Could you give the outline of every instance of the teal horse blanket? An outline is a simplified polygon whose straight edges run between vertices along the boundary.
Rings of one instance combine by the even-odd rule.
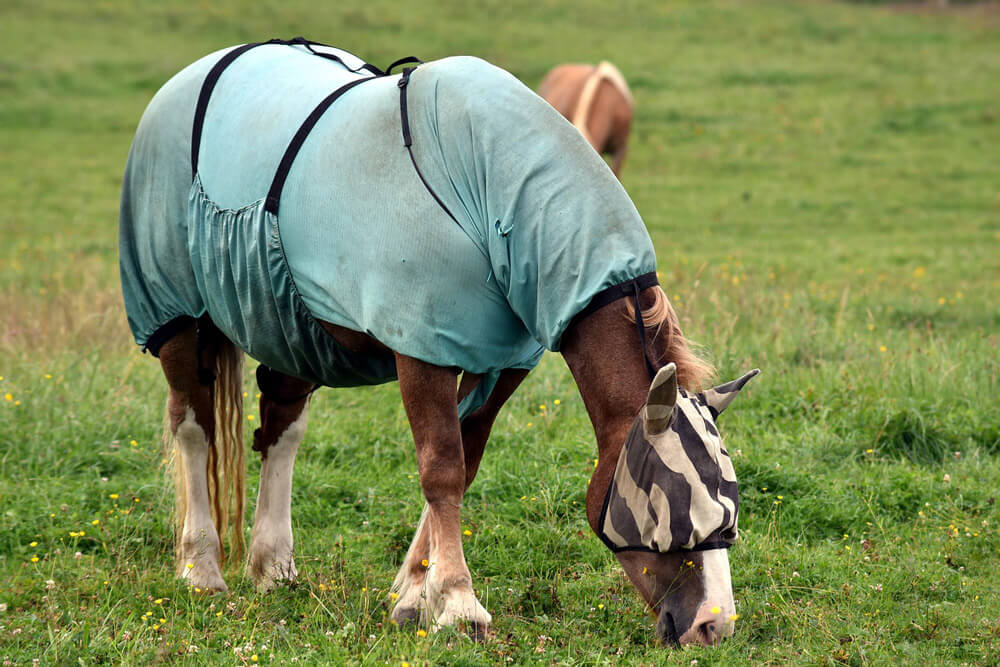
[[[326,47],[269,43],[244,52],[220,74],[205,111],[196,164],[192,165],[192,119],[206,75],[227,51],[210,54],[177,74],[158,91],[140,121],[125,171],[120,213],[120,269],[128,321],[137,343],[145,348],[175,318],[208,316],[240,348],[274,370],[333,387],[385,382],[396,377],[393,358],[360,357],[339,346],[317,319],[368,334],[395,351],[430,363],[487,375],[479,390],[460,407],[463,416],[482,403],[503,368],[533,368],[545,349],[558,350],[564,330],[598,292],[655,271],[654,251],[642,220],[617,179],[576,130],[540,98],[507,72],[473,57],[454,57],[420,65],[409,76],[407,102],[413,164],[401,136],[400,75],[375,77],[348,90],[321,114],[289,167],[278,207],[268,205],[267,196],[289,142],[320,101],[345,83],[372,76],[352,54]],[[316,52],[336,54],[342,63],[316,56]]]

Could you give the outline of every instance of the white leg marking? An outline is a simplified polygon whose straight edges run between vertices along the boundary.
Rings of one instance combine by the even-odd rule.
[[[440,560],[440,555],[429,519],[429,506],[425,504],[412,542],[390,590],[395,600],[391,618],[398,623],[413,622],[430,626],[433,631],[443,626],[453,626],[461,622],[470,622],[478,627],[469,629],[473,634],[482,635],[490,625],[492,618],[479,602],[472,589],[471,578],[459,545],[458,562],[450,565]]]
[[[390,597],[395,600],[391,617],[398,624],[415,621],[422,625],[427,623],[426,598],[424,588],[426,569],[421,565],[421,561],[430,557],[427,550],[428,536],[422,534],[427,528],[426,523],[428,512],[428,506],[425,502],[415,533],[402,564],[391,587]]]
[[[291,522],[291,493],[294,462],[299,444],[304,436],[306,428],[308,408],[308,403],[299,416],[268,449],[262,462],[259,491],[247,570],[260,592],[270,590],[279,581],[294,581],[297,575],[293,554],[293,538]]]
[[[428,612],[433,620],[432,630],[437,630],[444,626],[455,626],[461,623],[469,623],[465,629],[474,639],[484,639],[493,618],[479,602],[472,587],[471,575],[465,560],[460,538],[451,562],[446,561],[438,548],[439,540],[434,531],[434,522],[430,521],[430,546],[429,567],[425,580],[425,595],[427,602]]]
[[[208,439],[202,427],[197,423],[193,409],[188,407],[184,418],[175,432],[175,441],[181,460],[181,469],[186,497],[186,510],[181,540],[181,556],[178,575],[188,582],[190,586],[206,590],[228,591],[219,568],[220,541],[212,518],[207,486],[207,464],[209,448]]]

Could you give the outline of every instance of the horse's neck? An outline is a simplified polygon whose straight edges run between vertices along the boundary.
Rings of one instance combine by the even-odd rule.
[[[623,301],[616,301],[582,319],[565,332],[562,343],[562,353],[574,377],[595,430],[598,447],[598,463],[588,488],[587,499],[587,514],[591,527],[597,532],[601,507],[627,434],[639,410],[644,404],[648,390],[649,378],[635,325],[625,318]]]

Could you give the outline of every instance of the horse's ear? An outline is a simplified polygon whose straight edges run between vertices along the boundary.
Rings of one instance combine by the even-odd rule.
[[[673,418],[677,397],[677,387],[676,368],[674,363],[669,363],[658,371],[650,386],[645,409],[645,429],[647,434],[654,435],[664,432],[670,425]]]
[[[705,404],[709,406],[711,410],[716,417],[724,411],[744,386],[748,382],[760,373],[760,369],[754,369],[735,380],[712,388],[705,391],[700,396]]]

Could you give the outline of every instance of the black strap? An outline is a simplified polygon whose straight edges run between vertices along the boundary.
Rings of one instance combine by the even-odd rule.
[[[299,128],[286,150],[276,172],[265,201],[265,210],[273,214],[277,214],[279,209],[282,190],[293,162],[311,130],[329,107],[341,96],[355,86],[379,77],[367,77],[352,81],[340,87],[321,101]]]
[[[442,209],[455,223],[459,224],[455,217],[431,187],[419,169],[412,150],[412,139],[408,117],[407,92],[410,77],[415,68],[404,68],[402,75],[397,84],[400,90],[400,103],[401,125],[403,141],[415,170],[425,188]],[[398,63],[393,63],[389,69],[393,67]]]
[[[640,291],[637,280],[632,280],[631,283],[633,288],[634,310],[635,320],[640,340],[642,354],[651,382],[655,377],[656,371],[649,359],[646,349],[646,336],[639,296]]]
[[[300,36],[289,40],[275,39],[242,45],[227,52],[211,69],[203,82],[196,106],[192,130],[191,163],[193,180],[197,174],[201,139],[206,112],[213,91],[224,70],[239,57],[248,51],[259,46],[276,44],[305,47],[313,54],[339,63],[350,72],[355,73],[365,70],[377,76],[386,76],[388,69],[384,72],[373,65],[365,62],[358,68],[352,68],[337,55],[318,51],[311,47],[316,46],[335,48],[328,45],[311,41]],[[418,61],[415,57],[401,59],[390,65],[390,69],[403,62]]]
[[[640,291],[659,284],[655,271],[640,275],[631,280],[608,287],[595,294],[587,306],[576,314],[571,322],[571,326],[575,324],[581,319],[601,308],[615,301],[633,294],[633,284],[634,282]]]
[[[197,174],[202,131],[206,112],[211,95],[221,75],[226,68],[241,55],[252,49],[265,44],[282,43],[282,40],[273,39],[267,42],[261,42],[246,44],[231,50],[224,55],[211,69],[203,82],[196,106],[192,132],[191,155],[192,181]]]
[[[389,70],[383,71],[372,65],[366,62],[362,61],[362,65],[356,68],[351,68],[345,61],[335,54],[321,52],[311,48],[314,46],[321,46],[331,48],[338,48],[325,44],[308,40],[301,36],[299,36],[282,43],[290,45],[298,45],[303,46],[313,54],[339,63],[345,67],[349,72],[358,73],[364,70],[369,72],[377,76],[385,76]]]
[[[392,63],[385,69],[384,74],[387,75],[391,74],[392,70],[396,67],[400,65],[412,63],[423,64],[423,61],[413,55],[408,57],[400,58]]]

